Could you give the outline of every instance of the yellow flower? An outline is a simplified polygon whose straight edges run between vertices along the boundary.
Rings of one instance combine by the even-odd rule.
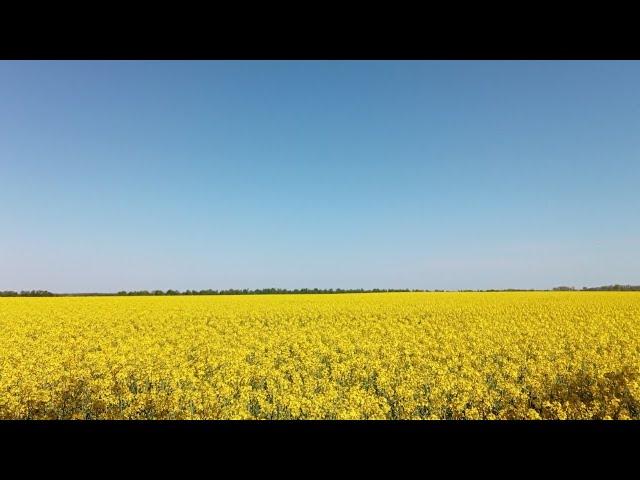
[[[511,293],[404,293],[307,295],[129,297],[0,298],[0,418],[138,419],[300,419],[477,419],[640,419],[640,294],[633,292],[515,292]]]

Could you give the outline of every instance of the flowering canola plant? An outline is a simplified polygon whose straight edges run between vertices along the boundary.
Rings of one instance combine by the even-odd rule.
[[[640,419],[640,293],[628,292],[531,292],[461,293],[454,292],[310,295],[0,298],[0,419],[601,419]]]

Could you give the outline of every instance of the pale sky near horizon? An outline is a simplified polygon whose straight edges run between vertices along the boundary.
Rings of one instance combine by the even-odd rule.
[[[150,289],[301,288],[400,288],[455,289],[582,287],[615,283],[640,284],[640,62],[417,61],[139,62],[94,61],[25,62],[1,61],[0,74],[0,290],[44,289],[56,292],[82,292]]]

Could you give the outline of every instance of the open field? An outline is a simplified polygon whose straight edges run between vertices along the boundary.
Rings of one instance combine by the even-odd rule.
[[[18,298],[0,298],[0,418],[88,418],[327,419],[490,419],[640,418],[640,292],[520,292],[516,293],[405,293],[310,295]]]

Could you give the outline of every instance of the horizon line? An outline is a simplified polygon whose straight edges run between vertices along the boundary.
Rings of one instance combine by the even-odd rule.
[[[252,295],[287,294],[329,294],[352,293],[422,293],[463,292],[533,292],[538,291],[542,292],[559,291],[640,291],[640,285],[622,284],[610,284],[592,287],[558,286],[547,288],[500,288],[478,289],[442,289],[376,288],[371,289],[357,288],[298,288],[292,289],[272,287],[253,289],[237,289],[233,288],[225,289],[187,289],[182,291],[171,289],[163,290],[159,289],[151,290],[122,290],[115,292],[54,292],[47,290],[6,290],[0,291],[0,297],[43,297],[66,296],[163,296]]]

